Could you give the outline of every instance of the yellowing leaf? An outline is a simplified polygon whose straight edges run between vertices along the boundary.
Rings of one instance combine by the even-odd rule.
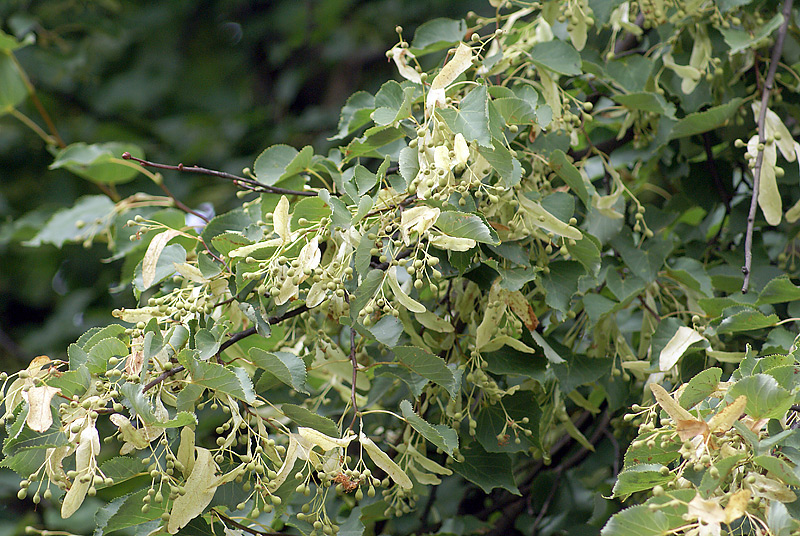
[[[415,233],[421,236],[426,231],[433,225],[441,212],[439,208],[434,208],[423,205],[419,205],[403,211],[401,218],[400,230],[403,240],[406,245],[410,245],[410,236]]]
[[[453,58],[448,62],[444,66],[431,83],[431,89],[434,90],[447,87],[461,74],[469,68],[472,64],[472,48],[463,43],[459,43]]]
[[[729,524],[743,516],[747,508],[747,505],[751,496],[751,491],[744,489],[742,489],[733,494],[733,495],[729,500],[724,510],[725,514],[725,523]]]
[[[418,84],[422,83],[420,75],[415,69],[408,64],[408,60],[413,60],[415,57],[407,48],[396,46],[390,50],[388,54],[392,59],[397,67],[400,74],[406,79]]]
[[[664,371],[668,371],[675,365],[690,346],[695,343],[706,339],[692,328],[681,326],[664,347],[659,356],[659,370]]]
[[[429,242],[432,245],[438,248],[453,251],[467,251],[475,247],[476,241],[470,238],[454,237],[447,235],[436,235],[430,237]]]
[[[542,228],[546,230],[562,236],[576,240],[581,240],[583,236],[580,230],[571,226],[555,217],[546,210],[538,203],[529,199],[525,196],[519,196],[520,208],[525,212],[526,220],[530,225]]]
[[[286,451],[283,463],[276,477],[270,483],[270,489],[276,489],[282,485],[288,477],[294,466],[299,456],[299,444],[295,434],[289,434],[289,444]]]
[[[469,159],[470,153],[469,147],[462,133],[456,133],[453,143],[454,157],[456,165],[466,165]]]
[[[290,236],[289,202],[286,196],[282,195],[273,213],[273,227],[276,234],[282,239],[283,243],[289,242]]]
[[[705,421],[697,419],[693,419],[689,420],[680,420],[676,421],[676,430],[681,440],[684,441],[700,436],[706,437],[709,431],[709,427]]]
[[[92,425],[87,427],[81,432],[78,446],[75,453],[75,469],[78,473],[71,486],[65,495],[61,510],[61,516],[65,519],[70,517],[81,506],[92,483],[93,469],[95,465],[95,458],[100,450],[99,436],[95,427]],[[82,481],[81,477],[89,476],[88,481]]]
[[[432,473],[443,475],[452,475],[452,470],[441,465],[432,460],[418,451],[413,447],[409,445],[407,451],[421,467]]]
[[[153,284],[155,277],[157,264],[163,250],[171,239],[180,235],[180,232],[172,229],[168,229],[154,237],[151,241],[143,258],[142,263],[142,281],[144,288],[148,288]]]
[[[416,320],[426,328],[441,333],[450,333],[454,331],[453,325],[449,322],[441,318],[432,312],[426,311],[421,313],[415,313]]]
[[[351,435],[344,438],[333,438],[314,429],[306,427],[299,427],[298,430],[299,435],[315,445],[319,446],[325,451],[329,451],[338,448],[346,448],[355,437],[355,435]]]
[[[119,429],[121,437],[125,443],[119,453],[124,455],[136,449],[143,449],[149,447],[149,441],[142,435],[141,431],[135,428],[127,418],[119,414],[112,414],[109,418]]]
[[[193,469],[195,460],[194,454],[195,440],[195,432],[188,426],[184,426],[181,430],[179,447],[176,457],[183,467],[183,473],[185,477],[188,477],[191,473]]]
[[[211,452],[205,448],[195,447],[197,455],[194,463],[194,467],[184,486],[186,493],[178,496],[173,503],[167,528],[169,534],[174,534],[203,512],[213,498],[217,488],[214,484],[215,478],[218,472],[218,468],[212,457]]]
[[[758,204],[764,214],[767,223],[774,226],[780,223],[782,216],[782,203],[776,180],[775,170],[777,157],[777,153],[775,144],[768,144],[764,147],[760,173],[760,179],[758,193]],[[753,159],[757,158],[758,152],[758,136],[754,135],[748,142],[747,147],[747,152]]]
[[[387,279],[397,301],[407,309],[412,312],[417,313],[421,313],[427,310],[425,306],[415,300],[403,291],[398,282],[396,273],[397,267],[393,266],[388,268],[387,273]]]
[[[676,423],[680,421],[696,421],[696,418],[673,399],[667,391],[660,385],[655,383],[651,383],[650,388],[654,395],[657,402],[661,407]]]
[[[737,399],[714,416],[708,423],[711,433],[723,433],[730,429],[733,425],[741,416],[745,409],[747,398],[744,394],[736,398]]]
[[[60,389],[44,385],[36,387],[31,387],[28,392],[23,394],[29,405],[29,409],[26,421],[27,425],[33,430],[39,432],[44,432],[48,430],[53,422],[50,403],[54,395],[60,392]]]
[[[508,304],[511,309],[520,319],[527,328],[532,331],[538,327],[539,323],[538,319],[531,305],[519,290],[512,292],[503,292],[504,301]]]
[[[359,436],[359,441],[362,446],[374,463],[388,474],[390,478],[394,481],[401,487],[405,489],[412,489],[413,485],[410,479],[406,473],[384,452],[368,437],[362,432]]]

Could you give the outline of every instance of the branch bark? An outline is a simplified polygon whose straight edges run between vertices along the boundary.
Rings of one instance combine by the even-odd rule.
[[[247,337],[256,334],[256,328],[254,326],[240,332],[235,333],[227,340],[220,345],[220,348],[214,356],[219,357],[221,353],[234,344]],[[143,394],[166,379],[186,369],[183,365],[179,365],[169,370],[165,371],[145,385],[142,389]],[[309,310],[305,304],[279,316],[271,317],[266,320],[268,324],[273,325],[285,320],[292,318]]]
[[[762,146],[766,143],[765,126],[766,115],[769,97],[774,84],[774,80],[781,55],[791,15],[793,0],[785,0],[782,8],[783,21],[778,31],[772,53],[768,73],[762,89],[761,106],[757,123],[759,144]],[[742,271],[745,276],[741,290],[743,294],[748,292],[752,267],[752,241],[754,226],[754,222],[758,204],[758,198],[763,160],[763,148],[757,152],[755,164],[753,168],[753,184],[751,202],[747,222],[747,227],[745,237],[745,261]]]

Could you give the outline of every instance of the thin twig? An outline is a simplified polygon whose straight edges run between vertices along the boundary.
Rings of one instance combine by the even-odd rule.
[[[758,132],[759,146],[763,147],[766,142],[765,123],[769,97],[772,89],[791,15],[793,0],[785,0],[782,11],[783,21],[778,31],[772,53],[768,73],[762,89],[761,107],[759,113],[758,124]],[[752,241],[755,216],[758,204],[758,197],[763,159],[763,148],[758,150],[753,171],[753,182],[751,202],[747,222],[747,226],[745,238],[745,263],[742,269],[744,276],[742,290],[743,294],[748,292],[752,265]]]
[[[276,532],[269,532],[257,530],[239,523],[227,516],[226,516],[212,507],[211,512],[217,516],[221,522],[230,524],[255,536],[286,536],[286,533]]]
[[[351,402],[353,409],[353,418],[349,426],[351,431],[360,413],[356,400],[356,388],[358,368],[358,364],[356,356],[355,333],[355,329],[352,325],[350,328],[350,346],[349,357],[352,367],[351,390]],[[350,299],[349,294],[345,291],[345,301],[350,305]]]
[[[660,315],[655,312],[646,302],[641,295],[637,296],[637,297],[643,307],[653,316],[655,320],[660,322],[662,320],[661,319]]]
[[[254,326],[240,332],[235,333],[227,340],[221,344],[219,349],[215,355],[217,357],[228,348],[239,341],[256,333],[256,328]],[[167,371],[162,372],[161,374],[149,382],[142,388],[143,394],[166,379],[186,369],[183,365],[179,365]],[[273,325],[308,311],[307,305],[303,305],[276,317],[271,317],[266,320],[268,324]]]
[[[179,164],[176,166],[152,162],[134,157],[129,152],[125,152],[121,155],[123,159],[136,161],[143,166],[206,175],[233,181],[234,183],[247,189],[277,194],[311,197],[317,197],[317,192],[311,191],[300,191],[265,185],[255,180],[220,171],[204,168],[197,166],[186,166]]]
[[[158,183],[159,186],[164,192],[168,197],[172,199],[177,208],[187,213],[194,215],[202,220],[206,223],[209,223],[209,219],[202,214],[192,209],[186,205],[176,197],[172,193],[164,183],[163,181]]]

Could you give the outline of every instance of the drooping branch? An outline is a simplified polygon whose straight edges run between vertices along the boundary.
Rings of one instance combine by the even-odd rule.
[[[754,224],[758,203],[758,198],[763,160],[763,147],[766,142],[765,127],[768,103],[782,51],[791,15],[793,0],[785,0],[782,8],[783,21],[778,31],[772,53],[768,73],[762,88],[761,106],[757,123],[759,147],[753,169],[753,182],[751,202],[748,215],[745,239],[745,263],[742,269],[744,279],[741,292],[748,293],[752,266],[752,243]]]
[[[128,160],[132,160],[146,167],[150,167],[206,175],[233,181],[238,186],[254,191],[278,194],[311,197],[316,197],[318,193],[311,191],[300,191],[265,185],[253,179],[215,170],[204,168],[197,166],[185,166],[179,163],[177,166],[152,162],[135,157],[128,152],[122,153],[122,158]]]
[[[256,328],[254,326],[240,332],[235,333],[227,340],[221,344],[219,349],[214,356],[219,357],[221,353],[234,344],[252,335],[256,334]],[[186,369],[183,365],[179,365],[169,370],[163,372],[158,376],[149,382],[142,388],[143,394],[162,381]],[[271,317],[266,320],[268,324],[273,325],[294,317],[299,315],[309,310],[305,304],[281,315]]]

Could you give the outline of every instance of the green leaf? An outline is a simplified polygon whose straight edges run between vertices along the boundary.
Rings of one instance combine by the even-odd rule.
[[[646,85],[654,66],[654,61],[640,54],[632,54],[609,61],[606,65],[606,70],[609,76],[621,86],[625,91],[633,93],[641,92],[645,90]]]
[[[24,245],[36,247],[46,244],[52,244],[60,248],[66,242],[84,242],[106,231],[112,222],[114,213],[114,203],[106,195],[80,197],[73,207],[62,209],[56,212],[33,238],[24,243]]]
[[[667,257],[673,249],[672,242],[656,238],[646,240],[638,247],[633,243],[630,234],[620,234],[611,240],[611,245],[617,250],[628,267],[636,276],[648,282],[652,282],[664,264]]]
[[[756,305],[780,303],[792,301],[800,299],[800,288],[791,282],[787,275],[783,275],[769,281],[759,295]]]
[[[60,150],[49,169],[66,169],[85,179],[98,183],[111,184],[126,182],[134,178],[140,173],[139,164],[122,160],[122,153],[129,152],[133,157],[144,158],[144,152],[138,146],[128,143],[113,142],[93,144],[78,142],[70,145]]]
[[[27,479],[30,475],[35,473],[45,464],[46,456],[46,448],[27,448],[19,451],[12,455],[6,456],[0,463],[0,467],[8,468],[15,472],[22,478]]]
[[[187,255],[183,246],[179,244],[173,244],[165,246],[156,263],[153,281],[148,287],[144,287],[142,268],[142,262],[137,266],[133,283],[135,288],[140,291],[144,291],[157,285],[165,279],[176,273],[175,265],[185,263]]]
[[[336,534],[339,536],[362,536],[364,532],[365,527],[361,519],[362,517],[361,507],[357,506],[351,510],[347,519],[338,525],[339,530]]]
[[[293,211],[291,217],[291,229],[301,229],[319,223],[319,221],[331,215],[331,209],[320,197],[306,197],[293,204]],[[304,218],[308,222],[300,223],[300,218]]]
[[[467,26],[464,20],[457,20],[446,18],[436,18],[420,25],[416,30],[411,45],[411,52],[417,55],[425,54],[446,48],[461,41],[464,37],[467,31]]]
[[[156,426],[164,428],[176,428],[189,425],[193,425],[197,423],[197,419],[195,415],[187,411],[178,412],[174,418],[164,421],[159,421],[154,414],[152,406],[146,395],[142,393],[140,385],[131,383],[124,383],[119,389],[125,398],[126,404],[130,406],[139,418],[147,425]]]
[[[118,324],[112,324],[102,328],[98,328],[95,332],[91,330],[84,335],[89,335],[85,340],[83,336],[77,342],[84,350],[88,352],[98,343],[108,338],[114,337],[118,337],[124,334],[125,328]]]
[[[12,109],[24,102],[27,98],[28,92],[24,77],[17,64],[8,50],[3,50],[0,54],[0,114],[8,113]],[[5,34],[2,37],[10,37]],[[8,42],[5,38],[3,42]]]
[[[691,408],[708,397],[712,393],[717,389],[723,370],[713,367],[704,370],[695,375],[686,385],[680,397],[680,405],[687,409]]]
[[[564,152],[560,150],[554,150],[550,156],[550,166],[556,173],[572,190],[579,198],[586,208],[590,207],[590,195],[583,177],[578,170],[572,163],[568,161]]]
[[[249,354],[251,360],[256,366],[265,370],[272,374],[285,384],[299,392],[309,394],[306,385],[306,366],[302,359],[294,354],[286,352],[278,352],[270,353],[265,351],[260,348],[251,348]]]
[[[145,467],[138,458],[126,456],[118,456],[107,460],[100,464],[100,469],[105,476],[113,479],[115,485],[132,478],[145,474]]]
[[[512,187],[519,183],[520,177],[515,175],[514,171],[515,169],[514,163],[515,159],[512,157],[510,151],[499,140],[493,139],[492,141],[491,148],[483,147],[478,147],[479,154],[484,157],[494,170],[497,175],[502,178],[507,187]]]
[[[549,41],[538,43],[530,50],[530,59],[538,66],[563,75],[572,76],[576,76],[581,74],[581,61],[580,54],[569,44],[563,41],[556,39]]]
[[[47,431],[43,432],[37,432],[31,429],[27,426],[23,426],[18,434],[6,438],[4,442],[2,452],[7,456],[15,454],[24,449],[37,449],[63,446],[67,444],[67,437],[61,429],[61,424],[56,417],[53,423]],[[22,412],[16,417],[24,422],[27,411],[24,416]]]
[[[627,108],[634,110],[659,114],[673,119],[676,111],[675,105],[669,102],[660,94],[648,92],[639,92],[622,95],[614,95],[613,99]]]
[[[638,436],[634,442],[632,442],[625,454],[624,459],[624,467],[626,468],[642,464],[658,464],[667,465],[680,457],[680,450],[682,443],[677,436],[673,437],[660,435],[658,432],[647,432]],[[648,447],[647,442],[652,439],[655,444],[653,447]],[[667,442],[663,448],[661,445],[662,441]]]
[[[737,112],[741,106],[743,99],[737,97],[722,105],[710,108],[704,111],[692,113],[681,119],[673,126],[668,139],[671,140],[694,135],[717,129],[721,126]]]
[[[114,531],[143,524],[159,518],[164,512],[163,504],[152,502],[149,510],[146,514],[142,514],[143,499],[149,489],[142,490],[117,498],[100,508],[95,515],[96,534],[107,534]]]
[[[320,199],[329,207],[332,212],[332,221],[334,225],[343,229],[346,229],[350,227],[352,220],[352,216],[346,204],[337,197],[333,197],[326,189],[321,189],[318,195]]]
[[[766,374],[756,374],[739,380],[728,389],[728,397],[735,399],[744,394],[747,398],[746,413],[754,419],[771,418],[782,418],[790,408],[794,400],[794,396],[788,391],[780,386],[774,377]]]
[[[0,50],[6,52],[10,52],[35,43],[36,39],[36,34],[33,32],[27,32],[24,38],[21,40],[0,30]]]
[[[393,155],[401,150],[405,145],[406,130],[398,127],[377,126],[367,130],[362,137],[353,140],[344,148],[343,153],[345,163],[360,157],[366,157],[383,158],[386,154]]]
[[[495,232],[491,228],[479,215],[455,211],[445,211],[440,213],[434,225],[444,233],[450,236],[473,239],[477,242],[495,245],[501,243]]]
[[[112,357],[123,357],[129,355],[130,352],[126,344],[114,337],[101,340],[91,348],[86,365],[87,369],[93,374],[104,374],[108,366],[108,360]]]
[[[337,134],[328,140],[333,141],[340,140],[345,138],[364,125],[370,122],[370,115],[375,107],[375,99],[371,94],[365,91],[358,91],[349,97],[341,111]]]
[[[50,386],[61,389],[61,395],[67,398],[72,398],[73,395],[80,395],[84,394],[91,384],[91,376],[86,366],[84,365],[73,366],[72,361],[70,363],[70,370],[61,374],[60,376],[52,378],[47,382]]]
[[[756,30],[746,30],[735,28],[720,28],[719,30],[730,49],[728,53],[732,55],[752,47],[762,44],[764,40],[782,24],[784,19],[782,13],[778,13]]]
[[[383,364],[375,368],[375,377],[383,376],[390,376],[398,379],[404,382],[408,387],[411,392],[416,398],[420,397],[424,388],[429,382],[429,380],[401,366],[392,364]]]
[[[800,479],[794,472],[791,466],[782,460],[772,455],[761,455],[753,458],[752,462],[766,470],[773,476],[789,486],[800,487]]]
[[[396,346],[404,330],[402,322],[391,315],[384,315],[373,325],[368,328],[369,332],[375,337],[375,339],[386,346],[391,347]]]
[[[375,109],[371,116],[377,125],[386,126],[394,123],[411,115],[411,107],[416,89],[413,87],[407,87],[403,88],[398,82],[392,80],[385,83],[378,92],[375,97]]]
[[[745,309],[723,319],[719,325],[715,330],[715,334],[722,334],[731,333],[754,330],[774,326],[779,322],[779,318],[774,313],[767,316],[757,310],[749,309]]]
[[[528,101],[515,97],[495,98],[492,103],[503,118],[506,124],[533,124],[536,120],[536,116],[535,109],[530,105]]]
[[[540,272],[540,277],[542,285],[545,291],[545,302],[551,307],[565,313],[569,310],[571,297],[578,291],[578,280],[587,273],[582,265],[576,261],[554,261],[549,264],[550,271],[546,274]]]
[[[568,349],[564,347],[559,354],[565,358],[564,363],[555,363],[550,365],[559,381],[559,387],[565,394],[569,393],[579,386],[589,384],[596,381],[601,377],[611,371],[611,367],[613,363],[613,358],[609,357],[602,357],[598,358],[590,357],[580,354],[571,354]],[[557,348],[561,346],[550,340],[550,344]]]
[[[454,449],[458,448],[458,436],[455,430],[445,425],[432,425],[423,419],[418,415],[414,411],[411,404],[408,400],[402,400],[399,406],[402,412],[403,416],[410,425],[426,439],[438,448],[444,451],[449,455],[452,455]]]
[[[670,533],[686,522],[681,519],[671,520],[661,509],[650,510],[647,505],[638,505],[623,510],[613,515],[603,528],[600,536],[661,536]]]
[[[322,433],[331,437],[339,437],[340,433],[336,424],[333,420],[313,412],[301,406],[285,403],[281,407],[281,411],[290,419],[300,426],[312,428]]]
[[[491,147],[492,139],[489,131],[488,110],[488,96],[486,87],[482,85],[475,88],[466,95],[460,103],[458,109],[451,108],[437,109],[436,113],[440,114],[451,130],[455,133],[461,133],[468,142],[476,141],[480,146]]]
[[[487,452],[503,452],[510,453],[526,451],[532,447],[538,448],[542,447],[538,432],[542,413],[532,394],[527,391],[519,391],[513,395],[505,396],[502,404],[489,405],[483,408],[476,418],[478,425],[476,429],[476,438]],[[509,418],[520,424],[523,430],[507,427]],[[533,435],[529,436],[524,433],[524,428],[533,431]],[[528,424],[521,424],[524,418],[528,418]]]
[[[534,355],[525,353],[508,346],[505,346],[496,351],[482,354],[488,365],[487,370],[493,374],[508,375],[519,375],[542,381],[547,365],[547,360],[541,355]]]
[[[306,146],[299,152],[293,147],[282,144],[278,144],[265,149],[255,160],[253,171],[257,179],[261,184],[272,185],[298,174],[310,167],[313,155],[313,150],[312,146]]]
[[[188,352],[184,351],[179,354],[179,360],[191,374],[191,382],[198,385],[229,395],[249,403],[253,402],[255,398],[252,389],[252,384],[246,374],[243,376],[221,365],[198,360],[188,356]]]
[[[455,463],[450,466],[453,470],[471,482],[479,486],[487,494],[496,488],[504,489],[515,495],[521,495],[515,482],[512,470],[513,465],[510,457],[503,453],[487,453],[478,443],[473,443],[470,447],[462,450],[463,462]]]
[[[351,303],[351,315],[354,319],[358,314],[374,297],[383,284],[385,273],[380,270],[370,270],[364,278],[356,290],[355,295]]]
[[[619,498],[624,498],[638,491],[650,490],[657,485],[665,485],[675,477],[671,474],[661,475],[660,470],[663,466],[659,464],[641,464],[628,467],[617,476],[617,480],[613,488],[613,496]]]
[[[742,452],[725,457],[718,458],[714,466],[718,472],[718,476],[716,479],[711,475],[711,471],[705,471],[700,484],[697,489],[704,497],[708,497],[712,491],[716,490],[720,484],[726,482],[728,476],[733,468],[742,460],[746,457],[745,453]]]
[[[444,388],[449,393],[452,398],[458,397],[459,386],[456,381],[456,377],[443,359],[439,357],[426,352],[419,348],[411,346],[399,346],[393,348],[396,358],[413,372]]]

